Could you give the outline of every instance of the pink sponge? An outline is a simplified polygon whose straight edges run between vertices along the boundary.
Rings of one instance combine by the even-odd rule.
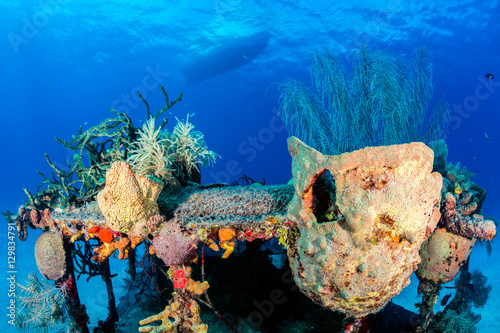
[[[199,240],[195,234],[192,234],[188,231],[183,231],[175,220],[171,220],[164,223],[158,235],[153,240],[153,244],[157,256],[161,258],[167,266],[170,266],[185,263],[187,262],[195,256],[195,252],[196,246]]]

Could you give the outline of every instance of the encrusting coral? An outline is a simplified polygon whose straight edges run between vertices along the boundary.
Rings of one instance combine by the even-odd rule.
[[[235,246],[235,242],[234,237],[235,239],[236,234],[234,230],[230,228],[222,228],[218,230],[218,235],[220,247],[225,250],[224,254],[223,254],[222,258],[228,258],[230,254],[234,251]]]
[[[106,332],[118,319],[112,287],[108,259],[118,249],[118,259],[135,259],[134,248],[150,235],[158,233],[162,218],[158,218],[157,199],[164,185],[160,180],[134,173],[125,162],[139,136],[128,115],[111,110],[118,116],[82,132],[82,127],[70,142],[58,139],[66,148],[77,151],[66,171],[57,166],[45,155],[47,161],[54,171],[51,179],[39,172],[44,179],[34,195],[25,189],[29,200],[14,214],[10,212],[3,213],[6,219],[16,225],[19,239],[26,240],[29,227],[42,229],[46,232],[40,237],[36,253],[38,266],[43,275],[56,280],[56,284],[72,285],[68,296],[73,304],[68,314],[77,322],[79,332],[88,332],[88,318],[79,300],[74,273],[89,275],[89,278],[98,275],[106,282],[110,314],[104,322],[99,322],[99,328]],[[217,154],[207,150],[201,133],[193,130],[194,126],[187,121],[179,124],[170,136],[168,156],[177,164],[173,174],[178,179],[177,186],[184,180],[189,181],[193,170],[204,164],[213,162]],[[147,107],[148,117],[154,125],[154,120],[182,99],[182,93],[171,103],[164,89],[160,86],[165,98],[165,107],[155,114],[150,113],[149,106],[142,96],[138,94]],[[204,284],[190,284],[188,288],[201,290]],[[84,241],[84,248],[73,246],[76,241]],[[88,156],[90,166],[84,163],[83,156]],[[97,244],[89,244],[91,239],[97,240]],[[168,122],[164,118],[160,129]],[[107,187],[102,189],[104,181]]]
[[[128,259],[130,251],[133,249],[144,240],[140,237],[129,237],[123,234],[123,235],[114,238],[114,240],[108,243],[105,243],[93,249],[95,254],[92,258],[94,261],[100,263],[105,261],[118,249],[118,260]]]
[[[235,240],[269,239],[278,236],[287,244],[296,282],[304,293],[320,304],[359,317],[376,311],[408,283],[408,278],[420,259],[417,252],[421,243],[430,233],[439,217],[437,208],[441,182],[437,174],[431,174],[432,155],[423,144],[415,144],[382,148],[372,148],[337,157],[324,157],[306,146],[294,147],[290,141],[294,163],[296,191],[300,183],[305,187],[285,212],[294,190],[289,186],[214,188],[185,188],[174,210],[162,212],[174,218],[165,221],[157,215],[148,216],[156,212],[143,203],[141,194],[147,192],[151,201],[157,197],[150,195],[153,191],[140,186],[137,178],[147,180],[146,184],[154,188],[157,184],[132,172],[125,162],[116,162],[108,171],[107,187],[97,197],[106,220],[104,225],[89,225],[86,230],[99,237],[102,228],[106,227],[117,233],[110,242],[104,242],[94,250],[102,259],[94,256],[94,260],[101,262],[109,256],[118,244],[131,242],[131,231],[152,229],[151,225],[162,226],[153,240],[156,253],[170,265],[185,264],[196,257],[193,251],[198,240],[217,248],[217,243],[224,251],[223,258],[229,257],[235,245]],[[115,218],[116,223],[131,223],[126,226],[110,223],[105,209],[115,210],[121,206],[120,218]],[[160,246],[160,239],[182,239],[181,248]],[[163,315],[170,317],[179,310],[175,304],[181,301],[176,299]],[[407,200],[405,207],[414,207],[416,211],[398,210],[402,200]],[[315,271],[322,281],[314,281]],[[181,286],[183,280],[181,276],[175,285]],[[334,182],[326,177],[328,169]],[[131,221],[139,222],[139,230]],[[329,165],[333,160],[340,165]],[[317,164],[311,163],[313,155]],[[371,223],[366,224],[365,219],[371,219]],[[119,257],[126,258],[125,252]]]

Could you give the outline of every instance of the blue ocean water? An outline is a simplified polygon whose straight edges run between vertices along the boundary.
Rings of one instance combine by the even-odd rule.
[[[498,166],[500,162],[500,33],[498,1],[447,1],[445,5],[434,1],[248,1],[244,0],[182,1],[110,1],[28,0],[1,2],[0,45],[0,122],[1,134],[0,210],[16,210],[26,199],[23,186],[34,192],[42,179],[35,170],[50,174],[51,170],[42,154],[47,153],[55,164],[64,167],[74,154],[55,141],[54,137],[70,139],[81,125],[86,129],[110,117],[109,108],[128,113],[137,127],[146,117],[145,107],[135,93],[140,91],[154,111],[163,107],[163,96],[157,84],[162,84],[173,100],[181,91],[185,97],[170,110],[171,125],[189,115],[196,129],[204,133],[207,145],[222,157],[214,166],[202,169],[203,183],[232,182],[244,174],[268,184],[283,184],[291,179],[291,160],[286,145],[287,133],[277,113],[280,82],[291,76],[309,84],[311,56],[316,48],[327,47],[349,66],[354,52],[362,43],[373,49],[386,49],[409,60],[414,49],[422,45],[432,51],[434,59],[434,83],[436,99],[444,95],[451,107],[450,129],[446,139],[449,151],[448,161],[466,166],[478,174],[473,180],[489,192],[482,211],[487,216],[500,217],[500,188]],[[491,332],[499,316],[493,313],[500,297],[497,285],[500,274],[497,258],[498,245],[494,242],[493,255],[488,259],[483,248],[475,248],[472,257],[471,268],[480,267],[493,285],[492,296],[482,313],[481,332]],[[33,250],[36,232],[31,230],[28,241],[16,243],[17,279],[22,282],[28,272],[35,269]],[[7,276],[7,227],[0,227],[0,265]],[[9,299],[7,278],[1,278],[0,308],[6,313]],[[9,329],[6,315],[1,316],[0,327]],[[492,81],[485,78],[487,72],[496,76]]]

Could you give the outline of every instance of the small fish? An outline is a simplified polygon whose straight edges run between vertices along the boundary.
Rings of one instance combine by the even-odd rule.
[[[246,55],[244,53],[243,56],[245,59],[248,59]]]
[[[84,125],[87,125],[88,123],[89,122],[85,122]]]
[[[484,133],[485,137],[488,141],[490,144],[491,140],[491,139],[485,131]]]
[[[451,296],[451,294],[446,295],[443,299],[442,299],[440,304],[442,305],[440,306],[445,306],[448,302]]]
[[[484,76],[490,80],[493,80],[494,79],[494,75],[491,73],[489,73]]]

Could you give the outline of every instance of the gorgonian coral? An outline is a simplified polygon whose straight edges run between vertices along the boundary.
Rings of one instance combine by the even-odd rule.
[[[189,121],[189,115],[185,122],[177,120],[178,121],[169,140],[170,145],[169,150],[176,166],[176,172],[179,177],[184,170],[189,176],[194,168],[199,171],[199,164],[203,166],[214,164],[218,155],[214,152],[208,149],[204,139],[204,135],[200,132],[194,130],[194,126]]]
[[[129,155],[128,162],[136,172],[145,175],[151,175],[159,178],[168,184],[176,184],[181,179],[191,176],[194,169],[199,171],[199,165],[206,166],[214,163],[218,155],[214,152],[208,149],[202,133],[194,130],[194,126],[189,121],[189,116],[184,122],[179,120],[172,133],[170,133],[165,129],[155,128],[155,118],[149,119],[139,131],[137,140],[132,144],[132,148]]]
[[[132,143],[128,163],[133,167],[134,171],[144,175],[153,175],[156,177],[164,179],[173,171],[169,166],[173,163],[169,157],[168,148],[168,137],[165,131],[161,131],[161,128],[156,129],[155,124],[155,118],[150,118],[142,127],[138,132],[138,139]]]

